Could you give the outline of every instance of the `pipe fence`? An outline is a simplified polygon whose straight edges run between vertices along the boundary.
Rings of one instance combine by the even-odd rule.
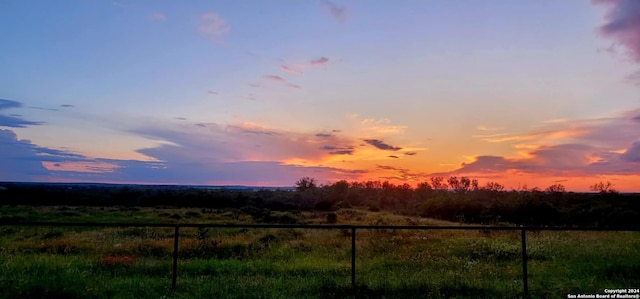
[[[84,222],[0,222],[0,226],[60,227],[141,227],[174,228],[174,238],[172,272],[172,290],[175,291],[177,287],[179,249],[179,234],[180,228],[230,228],[253,229],[332,229],[350,230],[351,234],[351,287],[356,290],[356,230],[470,230],[493,231],[520,231],[523,297],[528,297],[529,291],[527,260],[527,231],[597,231],[604,232],[640,231],[639,227],[623,227],[611,228],[589,227],[547,227],[525,226],[446,226],[394,225],[323,225],[287,224],[221,224],[199,223],[110,223]]]

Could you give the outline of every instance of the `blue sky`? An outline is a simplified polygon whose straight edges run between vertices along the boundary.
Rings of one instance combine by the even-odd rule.
[[[610,180],[620,189],[631,190],[640,180],[638,150],[638,68],[640,48],[640,7],[632,0],[561,1],[288,1],[0,1],[0,100],[0,127],[7,145],[0,151],[0,181],[78,181],[199,184],[255,184],[290,185],[300,176],[315,176],[322,182],[372,179],[414,184],[435,175],[466,175],[505,183],[509,188],[563,183],[571,189],[584,190],[594,182]]]

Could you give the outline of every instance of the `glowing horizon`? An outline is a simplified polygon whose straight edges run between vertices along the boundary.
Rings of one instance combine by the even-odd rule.
[[[170,1],[102,2],[0,2],[0,26],[10,29],[2,37],[0,84],[0,181],[87,182],[207,185],[290,185],[303,176],[313,177],[322,183],[371,180],[414,185],[435,176],[462,176],[504,184],[506,189],[543,188],[559,183],[571,191],[587,191],[594,183],[610,181],[621,192],[640,192],[640,103],[637,96],[640,73],[640,6],[633,0],[603,0],[588,2],[531,1],[509,5],[492,0],[475,3],[441,1],[379,2],[332,1],[304,2],[284,0],[276,2],[177,3]]]

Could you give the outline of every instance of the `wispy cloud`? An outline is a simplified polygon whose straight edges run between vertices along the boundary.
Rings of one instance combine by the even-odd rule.
[[[359,124],[357,124],[362,132],[366,134],[380,135],[402,133],[408,126],[398,125],[392,125],[390,120],[386,118],[376,119],[372,118],[368,118],[362,119],[358,114],[353,114],[348,117]]]
[[[281,65],[280,69],[285,72],[290,73],[302,75],[305,74],[301,71],[285,65]]]
[[[287,87],[295,89],[299,89],[302,87],[298,85],[288,82],[283,78],[279,76],[275,75],[264,75],[263,78],[269,81],[276,82],[282,84]]]
[[[282,82],[286,82],[282,77],[275,75],[264,75],[263,78],[273,81]]]
[[[324,65],[328,63],[329,63],[330,59],[326,57],[321,57],[310,61],[310,65],[313,66],[317,66]]]
[[[473,135],[474,138],[478,138],[488,142],[498,143],[503,142],[518,142],[525,141],[546,139],[547,140],[565,140],[570,137],[578,136],[587,132],[586,128],[566,128],[562,130],[550,130],[538,132],[519,135],[510,135],[503,133],[493,134],[477,135]]]
[[[225,20],[221,16],[214,12],[210,12],[202,15],[201,20],[200,26],[198,28],[201,33],[205,34],[211,38],[212,38],[217,42],[221,42],[220,38],[226,34],[230,31],[230,29]]]
[[[483,131],[495,131],[502,130],[505,128],[492,127],[488,127],[483,125],[479,125],[475,128],[478,130]]]
[[[39,110],[52,111],[59,111],[59,109],[53,108],[49,108],[33,106],[30,106],[27,108]]]
[[[330,15],[336,20],[340,22],[345,22],[347,18],[347,11],[346,7],[337,5],[331,1],[327,0],[323,0],[322,3],[323,6]]]
[[[149,19],[150,19],[154,21],[165,21],[167,17],[166,16],[164,13],[158,12],[156,12],[149,15]]]
[[[249,134],[269,135],[270,136],[279,135],[280,133],[278,131],[269,129],[261,126],[250,123],[243,123],[245,124],[235,125],[227,125],[226,129],[242,133]]]

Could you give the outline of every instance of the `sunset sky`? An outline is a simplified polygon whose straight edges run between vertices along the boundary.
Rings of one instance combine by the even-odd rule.
[[[436,176],[464,176],[503,183],[509,190],[562,184],[572,191],[588,191],[591,184],[608,180],[620,191],[640,191],[640,0],[560,1],[556,0],[315,1],[282,0],[266,1],[39,1],[0,1],[0,181],[242,185],[290,186],[302,176],[314,177],[320,182],[375,180],[414,184]]]

